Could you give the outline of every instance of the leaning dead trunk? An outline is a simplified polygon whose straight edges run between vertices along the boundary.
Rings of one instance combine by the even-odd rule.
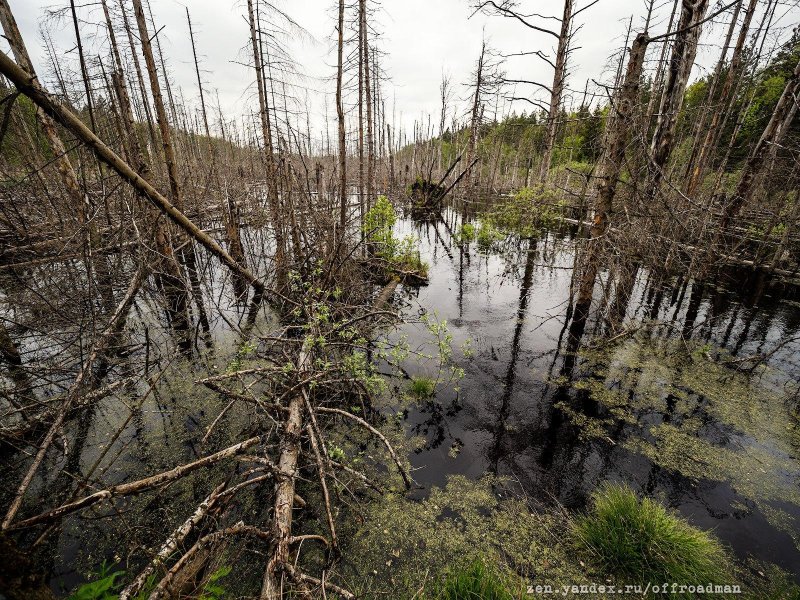
[[[797,95],[800,91],[800,62],[798,62],[792,74],[787,81],[783,92],[773,112],[770,120],[756,145],[753,149],[742,171],[739,182],[730,199],[723,208],[720,230],[726,231],[730,225],[731,221],[738,213],[746,201],[750,199],[758,177],[763,170],[771,147],[780,144],[787,130],[795,113],[793,107],[797,100]]]
[[[623,85],[618,96],[614,102],[614,116],[608,128],[606,149],[597,168],[598,178],[598,190],[593,223],[575,308],[576,318],[586,318],[591,303],[594,285],[600,265],[602,240],[608,231],[617,186],[625,158],[625,151],[633,113],[638,94],[642,71],[649,38],[646,33],[640,33],[635,39],[632,45]]]
[[[668,69],[666,82],[662,97],[658,120],[652,140],[650,152],[650,162],[647,183],[645,189],[645,198],[652,200],[657,194],[664,176],[664,170],[674,145],[678,116],[684,97],[687,84],[694,62],[701,29],[700,25],[710,0],[683,0],[682,10],[678,25]]]
[[[95,222],[87,218],[90,208],[90,199],[80,184],[77,173],[69,157],[65,146],[59,135],[53,120],[41,107],[36,107],[36,119],[52,152],[57,170],[71,203],[69,211],[77,216],[77,223],[80,228],[85,228],[87,247],[99,247],[101,243]],[[7,0],[0,0],[0,23],[16,60],[31,76],[34,81],[38,79],[27,49]],[[96,266],[100,288],[105,306],[105,310],[110,313],[114,307],[113,289],[111,283],[110,269],[105,257],[99,257]],[[87,259],[86,272],[90,273],[93,266]],[[91,98],[87,82],[87,98]],[[88,77],[84,69],[84,78]]]
[[[145,197],[188,235],[193,238],[236,274],[242,276],[254,289],[259,300],[263,294],[264,286],[251,272],[240,265],[215,241],[173,205],[151,184],[142,177],[91,131],[85,125],[78,117],[44,90],[35,78],[10,59],[4,52],[0,52],[0,72],[6,77],[37,106],[42,108],[95,153],[101,161],[110,167],[124,180]]]

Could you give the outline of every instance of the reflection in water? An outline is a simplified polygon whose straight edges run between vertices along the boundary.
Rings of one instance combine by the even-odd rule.
[[[503,391],[497,421],[493,435],[494,441],[488,453],[488,457],[491,464],[491,472],[496,475],[499,473],[499,463],[504,453],[503,442],[507,429],[507,421],[509,414],[509,409],[517,373],[517,364],[520,352],[520,343],[527,310],[529,293],[533,275],[533,267],[536,254],[536,240],[531,238],[526,255],[525,267],[520,290],[519,307],[517,313],[511,347],[511,354],[503,384]]]
[[[401,222],[402,233],[420,237],[423,259],[431,263],[429,287],[408,294],[409,315],[424,309],[449,322],[454,349],[470,339],[475,355],[471,357],[455,356],[466,374],[457,391],[441,388],[435,399],[415,406],[408,412],[409,433],[424,436],[426,444],[413,458],[417,480],[427,486],[442,485],[448,474],[461,473],[475,478],[487,471],[514,479],[529,495],[545,499],[553,496],[568,507],[580,508],[597,485],[606,480],[622,481],[677,508],[698,526],[712,529],[740,555],[771,561],[791,572],[800,572],[800,551],[792,538],[800,538],[800,508],[791,492],[800,481],[800,468],[782,436],[793,409],[782,402],[770,402],[770,420],[756,419],[749,425],[728,414],[721,398],[742,386],[723,373],[736,371],[709,363],[721,372],[720,394],[694,390],[687,370],[631,349],[632,332],[661,344],[679,343],[684,354],[696,345],[726,361],[766,353],[800,332],[800,315],[795,292],[772,287],[764,280],[737,273],[735,280],[748,282],[726,289],[724,280],[702,284],[682,277],[674,281],[641,267],[602,278],[596,289],[596,307],[584,318],[571,313],[574,232],[568,229],[547,232],[532,240],[507,239],[491,253],[480,253],[474,244],[458,244],[451,233],[459,229],[458,215],[448,211],[442,223],[417,226],[410,222]],[[769,384],[779,391],[800,377],[800,344],[796,341],[780,348],[770,358]],[[678,439],[725,453],[704,459],[715,468],[680,469],[680,460],[666,461]],[[724,467],[725,460],[744,460],[739,470],[748,470],[752,452],[767,452],[770,463],[752,480],[729,475],[738,467]],[[605,351],[611,361],[593,368],[587,358],[605,348],[602,336],[617,340]],[[414,345],[425,338],[419,327],[410,323],[402,329]],[[681,445],[676,451],[692,466],[691,452]],[[747,403],[730,405],[729,412],[748,412]],[[757,421],[759,436],[746,428]],[[758,499],[759,487],[773,490]],[[754,416],[765,412],[751,403]],[[662,437],[674,431],[680,438]],[[660,327],[643,326],[654,320]]]

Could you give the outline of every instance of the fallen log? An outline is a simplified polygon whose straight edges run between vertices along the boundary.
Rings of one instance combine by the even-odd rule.
[[[281,574],[290,563],[289,558],[293,507],[295,492],[295,478],[300,450],[300,443],[303,426],[303,406],[308,400],[306,387],[302,386],[290,399],[280,446],[281,447],[278,468],[285,476],[276,480],[272,530],[273,541],[262,584],[261,598],[265,600],[280,600],[282,595]],[[297,358],[297,377],[302,379],[311,365],[311,341],[315,336],[308,334]]]

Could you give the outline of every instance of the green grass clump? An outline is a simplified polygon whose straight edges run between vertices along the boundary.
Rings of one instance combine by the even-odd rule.
[[[594,494],[592,508],[588,514],[577,519],[573,526],[578,544],[592,556],[596,565],[606,573],[643,583],[664,581],[684,584],[731,583],[732,578],[729,560],[720,543],[711,535],[692,526],[683,519],[669,512],[661,505],[647,498],[639,500],[633,491],[623,486],[607,485]]]
[[[434,596],[435,600],[513,600],[513,595],[509,590],[503,576],[496,570],[488,566],[482,560],[477,560],[467,567],[450,573],[446,578],[437,592]]]
[[[422,400],[434,396],[436,388],[436,383],[432,378],[422,376],[420,377],[412,377],[409,388],[409,394],[414,398]]]

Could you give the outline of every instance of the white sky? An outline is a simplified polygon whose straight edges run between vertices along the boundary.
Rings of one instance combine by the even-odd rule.
[[[552,55],[554,38],[530,30],[516,21],[499,17],[471,16],[469,0],[384,0],[374,26],[383,33],[378,43],[384,52],[383,67],[392,80],[385,84],[383,93],[389,113],[395,100],[398,120],[408,129],[424,114],[431,114],[434,122],[438,121],[441,73],[450,74],[458,100],[467,98],[466,87],[484,35],[502,53],[539,50]],[[190,102],[198,98],[185,12],[187,5],[192,17],[207,92],[218,91],[224,113],[230,119],[249,113],[257,102],[252,88],[253,71],[241,63],[248,62],[249,29],[245,17],[245,0],[150,0],[157,25],[164,28],[159,35],[172,77]],[[314,39],[293,39],[289,49],[306,78],[313,135],[322,136],[326,99],[330,117],[335,116],[335,48],[333,42],[335,12],[333,0],[274,0]],[[602,0],[577,17],[583,27],[574,38],[577,48],[572,55],[569,88],[576,91],[572,102],[579,104],[587,78],[608,81],[612,73],[608,70],[609,57],[622,46],[629,18],[633,16],[634,29],[642,27],[645,10],[645,0]],[[50,71],[40,26],[48,8],[68,8],[69,0],[9,0],[37,67],[43,75]],[[714,65],[730,14],[726,13],[713,24],[704,25],[702,44],[695,75]],[[505,67],[509,79],[534,79],[550,84],[553,71],[537,57],[512,58]],[[71,20],[58,24],[46,24],[59,54],[73,61],[77,59]],[[94,24],[102,23],[102,12],[95,0],[78,0],[84,33],[89,37],[98,31]],[[559,0],[521,0],[521,12],[560,15],[563,6]],[[654,34],[664,32],[672,0],[656,0],[657,9],[651,30]],[[775,35],[787,35],[786,27],[798,23],[796,9],[780,9]],[[544,93],[522,85],[514,93],[542,99]],[[109,47],[89,41],[92,53],[107,58]],[[531,19],[541,26],[559,26],[554,21]],[[531,108],[519,102],[513,107],[519,112]],[[578,0],[577,7],[584,7],[590,0]],[[712,1],[712,9],[723,4]],[[116,0],[109,0],[109,5],[116,6]]]

